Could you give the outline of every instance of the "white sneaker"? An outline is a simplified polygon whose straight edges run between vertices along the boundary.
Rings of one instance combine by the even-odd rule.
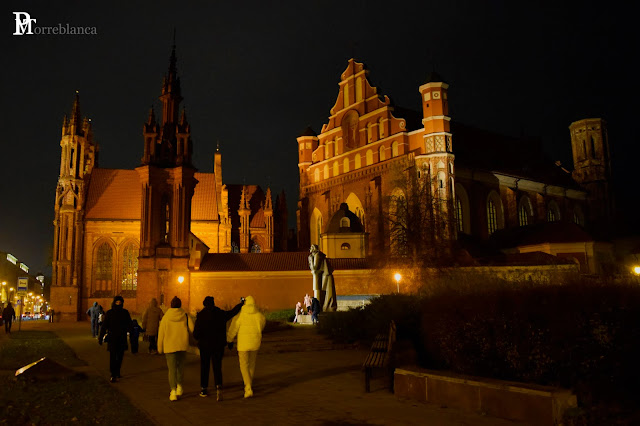
[[[178,384],[176,389],[175,394],[178,396],[182,396],[183,394],[183,389],[182,385]]]
[[[177,401],[178,397],[177,399],[176,391],[175,390],[171,390],[170,395],[169,397],[170,401]]]

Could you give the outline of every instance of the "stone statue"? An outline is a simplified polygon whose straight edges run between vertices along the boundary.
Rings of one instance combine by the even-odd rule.
[[[334,278],[332,274],[333,270],[328,259],[324,253],[320,251],[317,245],[310,246],[310,253],[308,259],[311,272],[313,276],[313,285],[314,295],[320,302],[323,311],[335,311],[337,308],[337,303]]]

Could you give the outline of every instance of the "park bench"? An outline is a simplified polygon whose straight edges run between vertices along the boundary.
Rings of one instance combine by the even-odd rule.
[[[394,346],[396,339],[396,326],[394,321],[391,321],[389,328],[388,333],[381,333],[376,336],[372,344],[370,352],[365,360],[363,367],[365,371],[365,391],[370,393],[370,381],[374,368],[388,369],[389,388],[393,391],[393,361],[392,359]]]

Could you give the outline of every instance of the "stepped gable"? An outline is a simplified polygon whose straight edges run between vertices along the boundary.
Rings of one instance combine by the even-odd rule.
[[[200,271],[218,272],[227,271],[249,272],[254,271],[309,271],[308,258],[308,252],[277,252],[275,253],[211,253],[206,255],[203,260],[200,267]],[[369,269],[370,266],[366,259],[339,259],[330,259],[331,264],[335,270]]]

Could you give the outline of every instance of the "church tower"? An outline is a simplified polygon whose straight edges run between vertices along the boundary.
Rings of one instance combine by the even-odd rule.
[[[453,204],[455,199],[454,190],[454,161],[455,157],[453,153],[448,100],[448,85],[435,71],[428,75],[427,82],[419,87],[422,101],[424,134],[424,154],[415,156],[415,161],[421,177],[431,182],[432,196],[434,200],[434,208],[435,222],[443,225],[437,231],[435,236],[447,239],[454,238],[455,228],[453,218],[454,211]]]
[[[189,242],[191,215],[191,202],[197,182],[194,176],[196,170],[192,164],[192,142],[190,136],[190,127],[184,109],[179,115],[179,106],[182,100],[180,82],[177,72],[175,44],[171,53],[168,70],[163,82],[161,95],[162,109],[161,123],[156,122],[155,111],[151,109],[148,120],[143,126],[144,148],[141,167],[135,168],[140,177],[142,196],[139,263],[137,298],[141,300],[149,300],[154,297],[166,304],[176,295],[183,300],[183,305],[188,306],[189,284],[188,264],[189,256]]]
[[[614,219],[614,204],[611,194],[611,167],[609,146],[606,123],[602,118],[593,118],[580,120],[572,123],[569,127],[570,131],[574,166],[573,176],[576,181],[588,191],[588,203],[587,222],[580,224],[595,230],[611,229]]]
[[[90,175],[97,162],[97,148],[93,141],[90,119],[81,118],[79,95],[76,93],[70,117],[64,116],[62,127],[60,172],[56,192],[55,205],[53,262],[51,298],[51,304],[55,306],[58,319],[74,321],[78,320],[82,283],[82,249],[86,192]]]

